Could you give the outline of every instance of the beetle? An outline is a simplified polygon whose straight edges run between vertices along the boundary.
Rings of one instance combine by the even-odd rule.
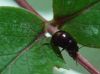
[[[67,32],[60,30],[61,31],[56,31],[58,32],[54,33],[51,39],[51,45],[53,49],[53,50],[57,55],[59,57],[63,59],[62,55],[61,54],[62,51],[65,50],[66,50],[73,59],[76,59],[77,57],[77,53],[79,49],[79,48],[75,39]],[[59,47],[63,48],[61,49],[63,50],[59,50]]]

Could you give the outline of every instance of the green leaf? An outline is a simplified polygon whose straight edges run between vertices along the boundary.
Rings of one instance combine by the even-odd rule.
[[[43,44],[49,40],[42,38],[39,42],[35,43],[34,42],[33,48],[28,51],[23,55],[13,64],[12,64],[10,68],[8,67],[3,73],[5,74],[10,72],[11,69],[12,74],[52,74],[52,71],[54,66],[59,66],[57,67],[61,66],[60,67],[64,65],[64,64],[61,59],[56,56],[52,49],[44,45]]]
[[[26,11],[26,10],[21,9],[17,8],[4,7],[0,7],[0,55],[9,54],[7,53],[11,54],[12,52],[15,53],[19,51],[26,46],[33,40],[37,37],[35,36],[38,36],[38,32],[39,34],[43,29],[43,22],[37,17],[31,13]]]
[[[84,0],[86,1],[82,0],[53,0],[53,6],[54,18],[55,20],[63,17],[67,17],[71,16],[75,13],[87,7],[88,6],[93,4],[99,1],[100,0]]]
[[[20,51],[28,45],[34,40],[35,40],[38,35],[42,30],[43,32],[43,22],[37,17],[33,14],[23,9],[16,8],[10,7],[0,7],[0,56],[5,56],[19,52]],[[0,70],[2,67],[3,66],[0,66]],[[1,62],[0,62],[1,65],[3,63]],[[8,58],[10,56],[6,57]]]
[[[41,31],[42,33],[44,25],[42,24],[44,23],[40,18],[29,12],[23,9],[11,7],[0,7],[0,74],[34,74],[52,74],[52,70],[54,66],[63,66],[65,65],[61,59],[57,57],[55,53],[53,52],[52,48],[51,48],[43,44],[48,42],[49,44],[50,40],[41,37],[41,39],[37,41],[37,36],[38,38]]]
[[[79,43],[84,45],[87,46],[100,48],[100,13],[99,15],[100,11],[100,2],[96,4],[92,7],[88,9],[78,16],[74,18],[68,22],[63,26],[63,30],[64,30],[70,33]]]

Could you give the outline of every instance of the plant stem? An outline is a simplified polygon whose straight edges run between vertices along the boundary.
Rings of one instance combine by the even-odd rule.
[[[77,56],[78,54],[76,61],[80,64],[86,69],[88,69],[86,70],[92,74],[100,74],[100,72],[90,63],[89,63],[87,59],[85,59],[78,51]]]
[[[38,15],[40,15],[34,10],[36,9],[34,9],[28,4],[26,0],[16,0],[16,1],[20,6],[33,12]]]
[[[33,13],[34,13],[38,16],[45,22],[47,22],[47,20],[42,17],[30,4],[25,0],[14,0],[18,3],[17,4],[26,9],[32,12]]]

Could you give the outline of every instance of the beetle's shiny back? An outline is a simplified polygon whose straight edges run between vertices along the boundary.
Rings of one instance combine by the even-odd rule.
[[[69,55],[74,58],[76,57],[76,52],[78,52],[78,48],[76,40],[68,33],[64,31],[59,31],[55,33],[52,37],[52,41],[54,45],[62,48],[68,51]]]

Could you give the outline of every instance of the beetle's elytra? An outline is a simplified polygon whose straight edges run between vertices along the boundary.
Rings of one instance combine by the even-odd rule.
[[[76,59],[77,57],[77,53],[79,48],[78,47],[76,40],[68,33],[64,31],[57,31],[52,37],[51,41],[54,52],[60,57],[62,58],[61,51],[57,49],[57,47],[61,47],[62,49],[67,51],[72,58],[73,56],[73,59]],[[55,48],[54,49],[54,47],[55,47]]]

